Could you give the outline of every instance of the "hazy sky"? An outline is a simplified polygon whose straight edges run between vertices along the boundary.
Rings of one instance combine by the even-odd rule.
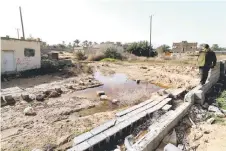
[[[22,8],[25,32],[27,38],[30,34],[34,37],[39,37],[44,41],[46,41],[51,44],[56,43],[60,43],[63,41],[70,42],[76,39],[95,41],[99,42],[106,41],[115,41],[128,42],[144,40],[149,40],[149,15],[154,14],[153,19],[153,28],[152,41],[155,47],[161,44],[167,44],[171,46],[173,42],[178,42],[184,40],[191,42],[206,43],[212,44],[216,43],[222,46],[226,46],[226,1],[202,1],[198,2],[192,1],[161,1],[139,0],[6,0],[2,0],[0,7],[0,15],[1,19],[0,28],[0,36],[8,35],[11,37],[17,37],[16,28],[20,28],[20,35],[22,36],[19,14],[19,6],[23,7]]]

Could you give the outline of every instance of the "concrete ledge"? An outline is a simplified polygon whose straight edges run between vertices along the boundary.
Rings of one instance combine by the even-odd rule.
[[[179,121],[187,112],[190,107],[192,106],[192,102],[185,102],[174,111],[172,111],[172,110],[168,112],[163,116],[155,123],[149,127],[149,129],[150,131],[136,143],[133,145],[134,151],[152,151],[157,148],[159,144],[164,137],[164,136],[168,134],[169,132]]]

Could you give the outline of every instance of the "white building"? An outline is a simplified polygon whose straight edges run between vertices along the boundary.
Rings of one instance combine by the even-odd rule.
[[[28,70],[32,69],[36,69],[41,67],[41,60],[40,45],[40,41],[34,41],[28,40],[16,39],[5,37],[1,37],[1,73],[11,73]]]

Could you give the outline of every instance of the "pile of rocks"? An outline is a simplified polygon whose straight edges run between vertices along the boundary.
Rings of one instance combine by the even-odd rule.
[[[103,101],[111,101],[112,104],[117,104],[120,102],[116,99],[112,99],[106,95],[104,91],[97,91],[96,94],[97,92],[97,96],[99,96],[100,100]]]

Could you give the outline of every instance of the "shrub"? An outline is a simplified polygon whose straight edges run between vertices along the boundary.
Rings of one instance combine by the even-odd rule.
[[[90,54],[87,59],[89,61],[99,61],[105,58],[105,55],[103,54]]]
[[[85,60],[86,58],[85,52],[84,54],[82,51],[77,51],[75,54],[77,59],[80,60]]]
[[[153,57],[157,55],[155,51],[153,51],[153,47],[151,52],[150,50],[150,46],[147,41],[141,41],[139,42],[135,42],[131,44],[126,47],[126,51],[137,56],[144,56],[148,57],[149,56]]]
[[[107,58],[120,59],[121,61],[122,57],[121,53],[118,52],[117,48],[111,47],[107,48],[107,49],[104,53],[105,57]]]

